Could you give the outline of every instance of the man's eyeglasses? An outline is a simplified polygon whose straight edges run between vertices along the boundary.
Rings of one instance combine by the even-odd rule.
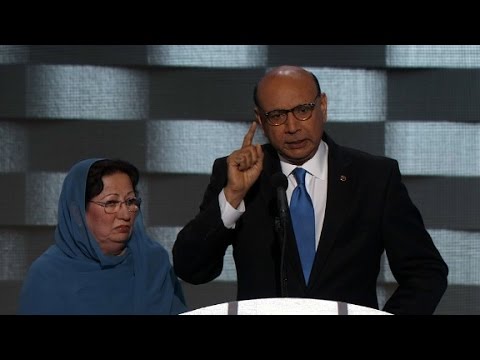
[[[89,201],[104,208],[105,213],[110,214],[111,214],[115,213],[119,211],[122,204],[126,206],[128,211],[134,213],[138,211],[140,207],[141,203],[141,199],[139,198],[132,198],[124,201],[112,200],[110,200],[105,202]]]
[[[301,121],[305,121],[311,118],[314,109],[316,104],[315,103],[316,99],[322,95],[319,93],[311,103],[303,104],[297,106],[293,108],[288,110],[284,109],[274,110],[263,114],[269,125],[273,126],[277,126],[281,125],[285,123],[288,117],[288,113],[291,112],[297,120]]]

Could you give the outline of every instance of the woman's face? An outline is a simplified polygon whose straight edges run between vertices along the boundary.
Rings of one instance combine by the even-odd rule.
[[[109,201],[118,201],[122,202],[136,197],[131,181],[128,175],[124,173],[116,173],[102,177],[104,187],[101,193],[94,197],[86,206],[86,218],[87,226],[98,242],[103,253],[110,255],[119,255],[124,249],[126,244],[132,233],[136,212],[129,212],[125,203],[120,204],[117,212],[109,214],[105,212],[105,207],[96,203],[105,203]]]

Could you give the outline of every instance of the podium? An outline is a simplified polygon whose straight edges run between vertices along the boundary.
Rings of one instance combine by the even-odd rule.
[[[326,300],[303,298],[263,298],[261,299],[235,301],[209,306],[182,313],[181,315],[391,315],[390,313],[367,307],[341,302]]]

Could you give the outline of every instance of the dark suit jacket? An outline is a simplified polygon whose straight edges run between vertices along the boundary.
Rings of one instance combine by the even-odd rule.
[[[384,307],[385,311],[397,314],[432,314],[447,287],[448,269],[426,230],[420,213],[411,200],[401,179],[397,161],[337,145],[325,133],[323,139],[329,145],[328,164],[328,186],[325,219],[308,286],[305,283],[293,231],[290,224],[287,229],[287,237],[285,253],[285,266],[288,296],[314,298],[346,302],[378,309],[376,286],[382,252],[386,251],[391,269],[399,285]],[[276,192],[271,183],[272,175],[281,171],[278,155],[271,145],[267,144],[262,146],[265,154],[263,171],[245,198],[246,211],[237,222],[235,229],[226,229],[222,223],[217,196],[227,183],[226,158],[217,159],[198,214],[179,233],[173,249],[173,264],[178,276],[189,283],[198,284],[209,282],[219,276],[223,267],[223,257],[228,246],[232,245],[237,272],[238,288],[237,296],[239,300],[280,296],[280,238],[275,230],[275,219],[279,217],[276,202]]]

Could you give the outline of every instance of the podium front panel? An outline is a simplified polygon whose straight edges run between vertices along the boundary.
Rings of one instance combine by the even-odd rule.
[[[193,310],[182,314],[183,315],[391,315],[391,314],[380,310],[348,303],[325,300],[302,298],[265,298],[263,299],[258,299],[238,301],[218,304]]]

